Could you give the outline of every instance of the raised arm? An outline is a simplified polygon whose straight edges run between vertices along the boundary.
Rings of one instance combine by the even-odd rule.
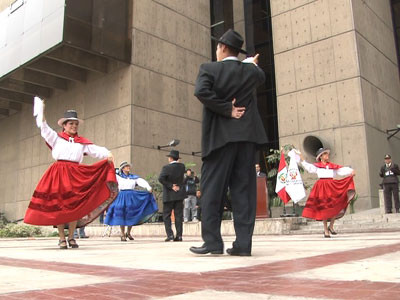
[[[336,174],[340,176],[342,176],[355,175],[354,170],[352,168],[348,167],[343,167],[338,169],[337,168]]]
[[[139,178],[136,181],[137,185],[139,185],[141,187],[146,188],[148,192],[152,192],[152,189],[148,182],[145,179]]]
[[[304,160],[302,160],[301,163],[304,169],[309,173],[317,173],[318,168],[312,164],[309,163]]]
[[[92,144],[88,144],[90,145],[85,145],[84,149],[84,153],[85,153],[92,157],[99,159],[103,159],[107,158],[110,162],[111,161],[110,158],[112,158],[112,154],[111,153],[107,148],[99,146]]]

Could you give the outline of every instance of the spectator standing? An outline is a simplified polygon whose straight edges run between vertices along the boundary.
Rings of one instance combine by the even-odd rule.
[[[266,174],[262,172],[261,171],[260,166],[259,164],[255,164],[256,173],[257,177],[266,177]]]
[[[159,181],[163,186],[163,219],[167,236],[165,240],[166,242],[171,241],[182,241],[183,225],[183,201],[185,197],[185,189],[183,184],[185,171],[185,165],[179,162],[179,151],[175,150],[171,150],[169,154],[167,155],[169,163],[162,168],[159,177]],[[171,217],[172,211],[174,212],[176,235],[175,238],[171,226]]]
[[[74,238],[81,238],[83,239],[88,238],[90,237],[86,235],[85,230],[85,226],[79,228],[79,232],[78,234],[78,229],[75,229],[74,234]]]
[[[197,197],[196,199],[197,184],[199,183],[199,179],[198,178],[191,169],[187,169],[185,178],[184,179],[184,184],[186,193],[186,197],[184,200],[184,222],[193,221],[197,222]]]
[[[379,175],[383,178],[382,185],[383,185],[384,197],[385,213],[392,213],[392,194],[394,201],[395,209],[396,213],[399,213],[400,206],[399,199],[398,175],[400,175],[400,171],[398,165],[393,163],[390,155],[386,154],[384,158],[385,164],[381,167]]]

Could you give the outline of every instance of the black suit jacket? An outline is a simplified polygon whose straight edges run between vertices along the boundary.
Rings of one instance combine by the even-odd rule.
[[[255,94],[256,88],[265,81],[265,76],[263,71],[257,66],[252,63],[245,63],[235,60],[227,60],[223,61],[207,63],[201,64],[195,87],[195,96],[203,103],[202,140],[202,154],[203,160],[214,150],[224,146],[230,142],[240,142],[242,141],[253,142],[260,146],[268,142],[265,132],[258,110]],[[233,97],[237,99],[235,106],[240,107],[246,107],[246,113],[239,119],[235,119],[231,117]]]
[[[387,169],[386,164],[382,166],[379,175],[384,178],[383,179],[382,184],[394,183],[398,183],[398,179],[397,176],[400,175],[400,171],[398,165],[392,162],[390,167],[388,168]]]
[[[186,194],[185,189],[183,183],[185,171],[185,166],[181,163],[177,162],[175,163],[171,163],[167,165],[163,166],[163,167],[159,176],[159,181],[163,186],[163,202],[175,201],[184,199]],[[173,184],[177,184],[180,188],[179,192],[175,192],[172,188]]]

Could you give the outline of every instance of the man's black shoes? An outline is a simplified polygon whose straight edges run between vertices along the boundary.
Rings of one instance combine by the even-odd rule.
[[[180,236],[178,236],[174,238],[174,241],[176,242],[179,241],[177,242],[182,242],[182,237]]]
[[[165,242],[173,241],[174,239],[174,237],[172,236],[168,236],[165,240]]]
[[[189,249],[192,253],[197,254],[202,254],[202,255],[210,253],[211,254],[223,254],[223,249],[210,249],[203,245],[204,246],[198,247],[194,247],[194,246]]]
[[[251,256],[251,253],[249,252],[243,251],[239,249],[235,248],[229,248],[226,250],[227,254],[228,254],[232,256]]]

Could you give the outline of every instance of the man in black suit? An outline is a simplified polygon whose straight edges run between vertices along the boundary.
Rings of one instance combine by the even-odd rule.
[[[256,174],[254,170],[257,146],[265,144],[267,140],[263,124],[259,115],[255,93],[257,87],[264,82],[265,78],[264,72],[257,66],[258,54],[253,58],[249,58],[242,62],[238,60],[238,54],[245,51],[241,49],[243,42],[242,36],[233,30],[228,30],[218,41],[216,52],[217,62],[201,64],[195,87],[195,95],[203,105],[202,136],[202,158],[203,162],[201,175],[202,237],[205,243],[200,247],[191,247],[190,251],[197,254],[222,254],[224,246],[220,231],[222,214],[224,207],[224,196],[229,188],[230,192],[236,238],[231,249],[227,249],[227,253],[231,255],[250,256],[251,252],[256,210]]]
[[[185,165],[179,162],[179,151],[175,150],[171,150],[168,156],[169,164],[164,166],[163,167],[159,176],[159,181],[163,186],[163,218],[167,237],[165,241],[182,241],[183,206],[183,201],[185,197],[185,192],[183,184],[185,169]],[[171,226],[171,214],[173,209],[174,210],[176,234],[175,239]]]
[[[393,163],[389,154],[385,154],[385,164],[381,167],[379,175],[383,178],[382,185],[383,185],[384,195],[385,213],[392,213],[392,193],[393,195],[396,213],[399,213],[400,206],[399,199],[399,195],[398,180],[397,176],[400,175],[400,171],[398,165]]]
[[[259,164],[257,164],[255,165],[256,175],[258,177],[266,177],[266,174],[263,172],[261,172],[261,169]]]

